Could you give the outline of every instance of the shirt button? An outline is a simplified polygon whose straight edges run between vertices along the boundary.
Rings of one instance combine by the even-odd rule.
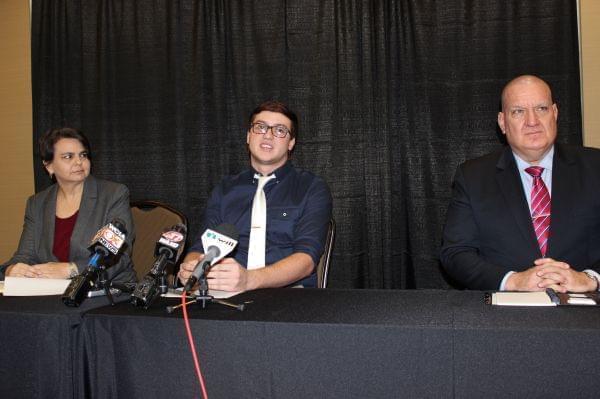
[[[285,212],[283,212],[282,216],[286,217],[287,215],[287,213]]]

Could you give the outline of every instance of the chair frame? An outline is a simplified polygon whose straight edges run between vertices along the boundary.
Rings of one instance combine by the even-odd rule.
[[[169,205],[165,203],[159,201],[153,200],[137,200],[130,202],[130,208],[136,207],[140,209],[152,209],[157,207],[161,207],[166,209],[178,215],[182,219],[184,224],[188,227],[188,222],[187,218],[183,213]]]
[[[328,231],[324,247],[324,251],[317,266],[317,288],[327,288],[328,280],[328,276],[331,260],[336,233],[336,224],[333,218],[331,218],[328,225]],[[318,271],[321,270],[321,273]]]

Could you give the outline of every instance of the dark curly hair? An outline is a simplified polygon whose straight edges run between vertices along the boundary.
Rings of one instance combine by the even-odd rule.
[[[43,134],[38,141],[40,157],[44,164],[50,163],[54,158],[54,146],[60,139],[67,138],[75,139],[79,141],[87,152],[90,162],[92,156],[89,142],[86,136],[78,129],[69,127],[62,127],[60,128],[56,128],[50,129]]]

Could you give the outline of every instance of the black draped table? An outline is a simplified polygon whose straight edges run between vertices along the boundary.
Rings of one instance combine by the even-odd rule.
[[[0,398],[72,398],[79,388],[74,385],[85,382],[80,370],[74,369],[74,361],[79,358],[83,344],[78,341],[78,328],[86,311],[96,307],[104,306],[108,303],[106,297],[88,299],[78,308],[68,307],[62,303],[60,296],[24,297],[0,297]]]
[[[390,290],[272,289],[245,293],[231,299],[237,302],[251,302],[243,313],[214,304],[205,309],[195,306],[189,308],[192,328],[210,398],[280,398],[497,397],[599,397],[600,373],[597,369],[597,360],[600,356],[600,308],[503,308],[484,305],[482,292],[417,290],[395,291]],[[179,303],[173,299],[160,299],[148,311],[126,304],[96,309],[86,313],[80,331],[85,349],[79,357],[77,369],[86,370],[85,383],[80,385],[76,396],[140,398],[171,397],[198,397],[200,393],[180,311],[168,315],[164,306]]]

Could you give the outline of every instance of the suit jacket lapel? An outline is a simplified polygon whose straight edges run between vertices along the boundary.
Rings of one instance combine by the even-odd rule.
[[[43,243],[41,244],[42,248],[40,255],[40,259],[44,259],[45,263],[47,258],[53,261],[59,261],[53,253],[54,236],[55,228],[56,206],[57,189],[58,185],[55,183],[52,187],[52,189],[46,198],[43,210],[43,219],[41,229],[41,235]]]
[[[551,203],[551,216],[550,235],[548,243],[548,250],[546,256],[551,257],[561,252],[560,244],[562,240],[561,239],[571,227],[571,214],[575,207],[577,196],[581,191],[579,184],[580,180],[578,174],[575,162],[561,146],[555,144],[555,151],[553,161]]]
[[[538,245],[529,210],[516,164],[511,148],[507,147],[502,153],[496,166],[497,167],[496,180],[508,207],[508,210],[515,221],[523,238],[527,249],[538,255],[535,257],[541,257],[541,253]],[[515,251],[519,250],[515,247]]]
[[[97,189],[97,180],[91,175],[89,175],[84,182],[84,187],[83,191],[77,219],[71,238],[70,253],[70,260],[82,255],[74,252],[81,248],[81,243],[87,243],[94,237],[86,237],[86,234],[89,234],[90,228],[89,223],[91,223],[93,218],[91,216],[94,210],[98,194]]]

